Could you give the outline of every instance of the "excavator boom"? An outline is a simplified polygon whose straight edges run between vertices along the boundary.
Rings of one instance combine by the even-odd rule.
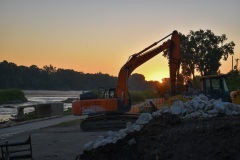
[[[176,89],[175,85],[177,76],[179,70],[181,57],[180,52],[180,39],[177,31],[174,31],[171,35],[172,35],[171,40],[169,40],[165,42],[161,45],[149,51],[146,50],[148,50],[159,42],[160,41],[156,42],[150,46],[138,53],[131,55],[128,60],[125,64],[121,69],[118,76],[117,88],[116,89],[117,98],[119,98],[123,95],[125,96],[124,99],[125,100],[124,104],[126,104],[127,103],[128,91],[127,81],[133,71],[138,67],[149,60],[163,51],[167,49],[169,49],[169,65],[170,69],[171,89],[171,93],[174,94],[176,93]]]
[[[125,115],[131,108],[131,102],[128,89],[128,79],[134,70],[138,67],[163,51],[166,51],[163,53],[168,53],[170,73],[171,85],[171,93],[175,94],[176,90],[175,83],[176,83],[176,79],[179,69],[181,56],[180,55],[180,39],[177,31],[174,32],[165,37],[157,42],[154,43],[148,47],[138,53],[131,55],[127,61],[122,67],[119,72],[118,76],[117,87],[107,90],[105,96],[102,98],[96,97],[83,99],[81,95],[79,100],[73,101],[72,105],[72,109],[73,115],[82,115],[86,111],[95,115],[95,116],[91,115],[81,123],[82,130],[92,130],[94,127],[103,129],[103,126],[108,129],[109,125],[114,126],[111,122],[110,124],[109,121],[113,121],[120,120],[124,125],[126,120],[132,121],[136,120],[138,116],[134,115]],[[151,48],[159,43],[159,42],[168,37],[168,36],[172,36],[171,39],[163,43],[163,44],[152,49]]]

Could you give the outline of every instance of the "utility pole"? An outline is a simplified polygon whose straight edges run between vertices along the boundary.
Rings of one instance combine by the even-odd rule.
[[[235,70],[238,70],[238,62],[240,59],[239,58],[235,59],[236,61],[236,65],[234,67]]]

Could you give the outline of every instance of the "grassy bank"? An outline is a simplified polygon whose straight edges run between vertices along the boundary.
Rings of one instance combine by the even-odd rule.
[[[24,93],[19,89],[4,89],[6,90],[1,90],[0,93],[0,104],[11,103],[19,102],[23,102],[27,101],[27,100]]]

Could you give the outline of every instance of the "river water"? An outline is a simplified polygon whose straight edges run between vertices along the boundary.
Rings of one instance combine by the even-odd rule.
[[[79,97],[80,93],[82,93],[82,91],[47,91],[39,90],[41,91],[29,90],[23,91],[25,94],[25,95],[28,100],[29,101],[25,103],[9,104],[0,105],[0,122],[3,121],[7,120],[13,116],[10,115],[16,115],[17,113],[17,107],[19,106],[23,106],[37,104],[41,103],[54,102],[60,102],[69,98],[75,98]],[[25,108],[24,111],[24,113],[28,113],[29,112],[34,111],[34,108]],[[70,108],[72,107],[71,103],[64,103],[64,109]]]

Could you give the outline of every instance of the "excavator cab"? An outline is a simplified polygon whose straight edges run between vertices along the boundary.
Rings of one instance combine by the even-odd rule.
[[[101,98],[116,98],[116,88],[107,88],[106,90],[106,87],[102,93],[103,95],[102,94],[103,97]]]
[[[230,94],[228,88],[226,84],[225,75],[212,75],[208,76],[204,76],[200,77],[201,87],[202,90],[205,95],[210,99],[222,99],[222,101],[227,102],[232,102],[231,99]]]
[[[116,88],[109,88],[99,87],[98,90],[98,95],[100,99],[112,98],[116,98]]]

